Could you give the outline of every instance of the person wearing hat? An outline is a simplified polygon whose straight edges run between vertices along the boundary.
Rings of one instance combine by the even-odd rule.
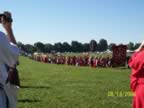
[[[10,68],[14,68],[18,60],[19,52],[19,48],[17,47],[15,38],[13,33],[12,24],[12,20],[11,13],[9,12],[5,12],[2,14],[0,14],[0,23],[3,27],[4,28],[6,33],[0,31],[0,108],[16,108],[16,103],[17,87],[13,85],[8,82],[7,83],[8,75],[9,74],[6,67],[7,65]]]

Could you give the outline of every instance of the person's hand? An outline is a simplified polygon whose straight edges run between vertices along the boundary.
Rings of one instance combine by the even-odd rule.
[[[11,30],[12,28],[12,23],[7,21],[6,21],[4,17],[1,17],[1,21],[3,26],[7,32]],[[4,15],[9,18],[11,18],[11,13],[9,12],[4,12]]]

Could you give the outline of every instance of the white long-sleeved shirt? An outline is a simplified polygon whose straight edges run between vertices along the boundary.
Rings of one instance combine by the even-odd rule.
[[[5,82],[8,76],[8,73],[6,69],[5,64],[6,64],[11,67],[15,67],[14,66],[16,63],[18,59],[19,52],[19,48],[14,44],[10,43],[10,42],[6,36],[3,32],[0,32],[0,82],[1,84],[5,84]]]

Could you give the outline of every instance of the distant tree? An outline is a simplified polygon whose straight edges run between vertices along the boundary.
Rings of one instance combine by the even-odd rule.
[[[62,45],[60,42],[58,42],[54,44],[54,50],[57,52],[63,52]]]
[[[46,53],[50,53],[53,49],[54,51],[53,46],[52,44],[45,44],[44,47],[44,52]]]
[[[112,51],[112,47],[117,45],[114,43],[110,43],[108,47],[109,50]]]
[[[98,50],[101,51],[106,51],[108,48],[107,40],[103,39],[102,38],[99,42],[98,46]]]
[[[25,51],[28,53],[32,53],[31,54],[35,52],[36,50],[36,49],[33,45],[29,44],[27,44],[23,47],[25,47]]]
[[[71,45],[70,47],[69,43],[65,42],[62,44],[62,48],[64,52],[70,52],[71,50]]]
[[[78,50],[79,48],[78,52],[84,52],[83,45],[82,43],[78,42],[79,46],[78,44]]]
[[[76,41],[72,41],[71,44],[72,53],[73,52],[82,52],[83,50],[82,44],[80,42]]]
[[[17,45],[19,48],[20,49],[24,51],[25,51],[25,45],[21,42],[17,42]]]
[[[97,42],[95,40],[91,40],[89,45],[90,47],[90,51],[94,52],[95,50],[96,52]]]
[[[139,47],[141,43],[136,43],[134,46],[134,50],[135,50]]]
[[[133,45],[135,44],[131,42],[127,45],[129,50],[134,50],[136,48],[134,48],[135,46]]]
[[[44,49],[45,45],[44,44],[40,42],[36,42],[34,45],[34,47],[35,47],[37,52],[44,52]]]
[[[80,42],[76,41],[72,41],[70,45],[68,42],[62,42],[64,43],[58,42],[53,45],[48,43],[49,44],[44,44],[41,42],[37,42],[33,44],[35,45],[28,44],[24,45],[22,42],[18,42],[17,44],[20,49],[26,52],[31,53],[36,52],[34,51],[41,52],[45,52],[45,53],[53,51],[60,52],[84,52],[93,51],[91,52],[97,51],[101,51],[99,52],[106,51],[108,49],[112,51],[112,46],[117,45],[114,43],[110,43],[108,46],[107,41],[108,40],[102,39],[101,38],[98,44],[95,40],[91,40],[90,43],[84,43],[84,44]],[[128,48],[128,49],[133,50],[137,49],[140,45],[140,43],[138,43],[134,44],[133,42],[129,42],[128,46],[127,44]],[[122,45],[124,44],[120,44],[118,45]]]
[[[90,51],[90,44],[88,43],[84,43],[83,46],[83,51],[86,52]]]

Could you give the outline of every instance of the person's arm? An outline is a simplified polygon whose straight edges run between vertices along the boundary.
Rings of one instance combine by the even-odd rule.
[[[12,22],[9,22],[4,19],[4,17],[1,17],[1,21],[3,26],[5,30],[7,35],[3,34],[5,33],[0,32],[0,48],[1,56],[3,60],[5,63],[6,64],[10,67],[14,67],[14,66],[18,60],[19,50],[16,44],[16,41],[13,33],[12,26]],[[11,17],[11,14],[9,12],[5,12],[4,14],[9,17]]]
[[[2,19],[2,24],[4,28],[6,31],[9,41],[13,43],[14,44],[16,44],[16,40],[13,33],[12,26],[12,22],[7,22],[4,18],[3,16],[2,18],[1,21]],[[6,16],[11,18],[11,13],[7,12],[4,12],[4,13]]]
[[[11,42],[16,45],[17,44],[14,36],[12,28],[8,28],[10,29],[6,30],[8,38],[10,41]]]
[[[139,47],[134,51],[137,52],[138,52],[144,49],[144,42],[143,40]]]

